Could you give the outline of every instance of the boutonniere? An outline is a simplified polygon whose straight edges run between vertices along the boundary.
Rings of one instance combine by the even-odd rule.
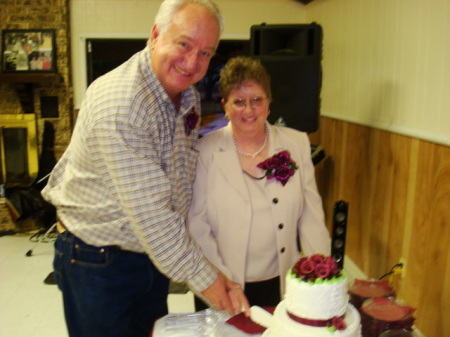
[[[187,136],[188,136],[192,133],[190,132],[195,129],[199,120],[199,115],[193,106],[192,111],[185,115],[185,131]]]
[[[288,181],[298,168],[296,162],[291,159],[290,154],[286,149],[265,160],[256,166],[266,171],[265,176],[269,179],[275,179],[285,186]]]

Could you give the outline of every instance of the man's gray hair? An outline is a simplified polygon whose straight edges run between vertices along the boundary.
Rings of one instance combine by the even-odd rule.
[[[224,25],[224,20],[222,15],[217,5],[213,1],[209,0],[164,0],[162,3],[156,16],[154,24],[158,27],[160,34],[163,35],[167,32],[168,28],[171,24],[172,18],[177,11],[187,4],[197,4],[204,7],[212,13],[216,19],[219,26],[219,35],[221,35],[223,31]]]

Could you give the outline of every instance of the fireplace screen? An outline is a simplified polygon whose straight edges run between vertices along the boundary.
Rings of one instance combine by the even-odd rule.
[[[36,131],[36,123],[34,114],[0,114],[0,144],[1,164],[0,168],[1,172],[1,182],[10,186],[19,185],[29,185],[36,178],[38,171],[38,153]]]

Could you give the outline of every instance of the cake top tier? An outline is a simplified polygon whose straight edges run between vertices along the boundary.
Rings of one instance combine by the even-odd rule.
[[[308,257],[300,258],[286,275],[286,292],[284,296],[288,313],[302,319],[317,320],[323,320],[327,321],[336,317],[340,317],[344,315],[347,309],[348,304],[347,279],[344,272],[339,269],[335,260],[331,257],[316,254]]]
[[[325,256],[321,254],[317,254],[307,257],[303,257],[298,260],[295,264],[291,270],[291,274],[297,278],[305,282],[310,282],[315,283],[333,279],[338,278],[344,275],[339,268],[337,262],[330,256]]]

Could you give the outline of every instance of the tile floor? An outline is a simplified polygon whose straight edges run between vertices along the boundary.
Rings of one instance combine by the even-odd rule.
[[[29,240],[31,235],[9,235],[0,237],[0,337],[68,337],[65,326],[62,307],[61,295],[56,285],[45,284],[44,281],[52,270],[53,244],[51,239],[37,244]],[[192,292],[187,294],[171,294],[168,301],[170,312],[192,312],[194,307]],[[32,255],[26,257],[26,253],[32,248]]]

